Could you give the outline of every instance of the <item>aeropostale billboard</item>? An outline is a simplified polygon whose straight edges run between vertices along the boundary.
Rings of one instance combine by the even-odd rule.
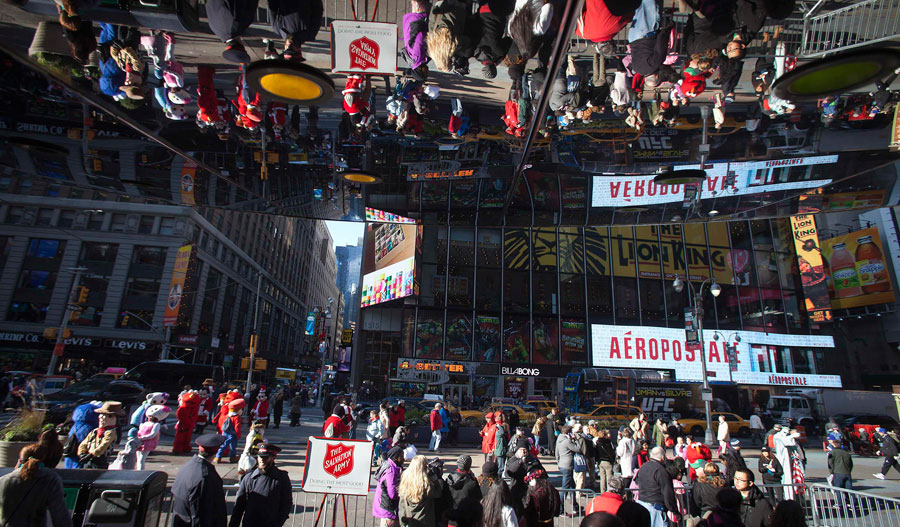
[[[830,183],[832,179],[799,179],[792,181],[781,182],[784,178],[777,175],[782,171],[808,166],[837,163],[838,156],[832,155],[752,162],[716,163],[706,166],[707,178],[701,185],[700,199],[709,199],[787,190],[795,190],[821,187]],[[679,202],[684,200],[684,185],[657,185],[653,183],[654,175],[646,175],[608,175],[594,176],[591,205],[595,207],[637,206]],[[700,165],[678,165],[675,170],[697,169]]]
[[[767,371],[776,360],[770,360],[773,354],[783,352],[785,347],[810,349],[819,348],[834,348],[834,340],[829,336],[779,334],[744,331],[728,332],[730,343],[734,343],[733,332],[742,339],[737,345],[737,371],[730,371],[724,339],[714,340],[715,330],[704,330],[703,337],[710,381],[731,382],[743,384],[823,387],[841,388],[840,376]],[[600,367],[669,370],[675,371],[675,380],[702,382],[701,357],[698,350],[688,350],[685,344],[685,331],[680,329],[639,326],[621,326],[594,324],[592,328],[592,366]]]

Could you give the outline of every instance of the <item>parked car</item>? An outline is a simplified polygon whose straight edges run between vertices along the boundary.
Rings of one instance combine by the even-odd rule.
[[[622,426],[626,426],[636,417],[640,415],[642,411],[639,407],[632,405],[615,405],[599,404],[594,406],[586,412],[572,414],[573,416],[583,422],[587,422],[591,420],[597,421],[600,426],[606,428],[617,428]]]
[[[542,399],[540,400],[528,400],[527,403],[535,407],[538,411],[540,415],[545,415],[550,413],[553,408],[558,408],[557,402],[550,400]]]
[[[738,415],[733,413],[723,412],[713,412],[712,417],[712,423],[714,431],[718,431],[718,421],[720,415],[724,415],[731,435],[736,436],[749,436],[751,431],[749,421]],[[678,421],[686,432],[696,438],[704,435],[706,428],[706,418],[705,413],[700,412],[689,418],[683,418]]]
[[[102,401],[111,400],[122,402],[127,413],[134,404],[140,404],[146,391],[141,384],[131,381],[112,381],[102,378],[89,378],[89,379],[75,383],[66,388],[44,397],[44,403],[46,407],[45,420],[56,425],[65,422],[73,410],[81,404],[94,400]]]

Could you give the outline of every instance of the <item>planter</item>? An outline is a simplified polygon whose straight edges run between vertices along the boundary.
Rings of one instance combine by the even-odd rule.
[[[71,56],[71,51],[64,34],[62,26],[57,22],[47,21],[43,21],[38,24],[31,44],[28,51],[30,57],[40,53],[46,53],[67,56]]]
[[[27,446],[34,443],[34,441],[28,441],[24,442],[18,441],[0,441],[0,467],[15,467],[18,462],[20,452]]]

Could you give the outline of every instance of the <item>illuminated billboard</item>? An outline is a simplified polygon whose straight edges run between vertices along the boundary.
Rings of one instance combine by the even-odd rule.
[[[822,254],[827,263],[825,267],[829,278],[828,292],[831,298],[831,306],[836,309],[850,308],[876,304],[894,303],[894,296],[892,286],[879,232],[876,227],[871,227],[821,241]]]
[[[415,294],[415,260],[418,225],[405,223],[367,223],[365,238],[365,265],[361,293],[361,306],[365,307],[401,298]],[[397,217],[402,221],[408,218]],[[373,213],[377,216],[378,210]]]
[[[799,271],[801,279],[806,309],[812,323],[827,322],[832,320],[831,306],[826,281],[826,273],[814,218],[812,215],[797,215],[790,218]]]
[[[817,165],[837,163],[838,156],[830,155],[765,161],[722,163],[715,163],[706,167],[707,178],[701,185],[700,199],[710,199],[788,190],[800,190],[826,186],[832,179],[808,179],[805,174],[791,175],[791,171],[804,172]],[[594,176],[591,203],[593,207],[641,206],[680,202],[684,200],[684,185],[657,185],[653,183],[654,175],[624,174]],[[698,169],[700,165],[677,165],[674,170]]]
[[[724,340],[715,340],[715,330],[703,330],[703,339],[708,377],[711,381],[796,387],[820,387],[841,388],[841,376],[779,371],[793,352],[809,355],[815,350],[833,349],[834,341],[831,336],[767,333],[748,331],[737,331],[733,333],[741,339],[729,338],[729,342],[736,346],[736,369],[730,367]],[[675,381],[701,382],[703,378],[699,349],[687,348],[684,329],[653,327],[591,324],[592,365],[596,367],[671,370]]]

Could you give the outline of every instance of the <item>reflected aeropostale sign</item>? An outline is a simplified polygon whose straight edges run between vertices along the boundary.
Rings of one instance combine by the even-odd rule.
[[[395,75],[397,66],[397,48],[398,36],[396,24],[345,20],[332,21],[331,36],[332,71],[338,73],[383,74]]]
[[[788,190],[801,190],[822,187],[830,183],[832,179],[813,179],[796,174],[791,177],[785,177],[786,172],[804,173],[816,165],[835,164],[839,156],[831,155],[749,162],[715,163],[706,167],[707,178],[700,186],[700,200]],[[618,207],[656,205],[684,201],[685,185],[656,185],[653,181],[655,175],[625,174],[594,175],[591,202],[591,207]],[[697,169],[700,165],[676,165],[675,170]]]
[[[374,442],[364,440],[332,439],[312,436],[308,441],[302,488],[305,492],[356,495],[366,495],[368,491]]]
[[[740,337],[740,342],[736,343],[736,369],[732,372],[729,363],[724,339],[714,340],[715,330],[703,330],[703,340],[709,381],[764,385],[824,387],[841,388],[840,376],[832,375],[774,372],[771,365],[778,363],[775,356],[792,347],[803,350],[833,348],[834,342],[831,336],[780,334],[746,331],[726,332]],[[688,349],[685,342],[685,331],[681,329],[640,326],[621,326],[594,324],[591,329],[592,347],[592,365],[598,367],[673,370],[677,381],[702,382],[701,356],[699,349]],[[735,339],[729,336],[728,343],[735,344]]]

